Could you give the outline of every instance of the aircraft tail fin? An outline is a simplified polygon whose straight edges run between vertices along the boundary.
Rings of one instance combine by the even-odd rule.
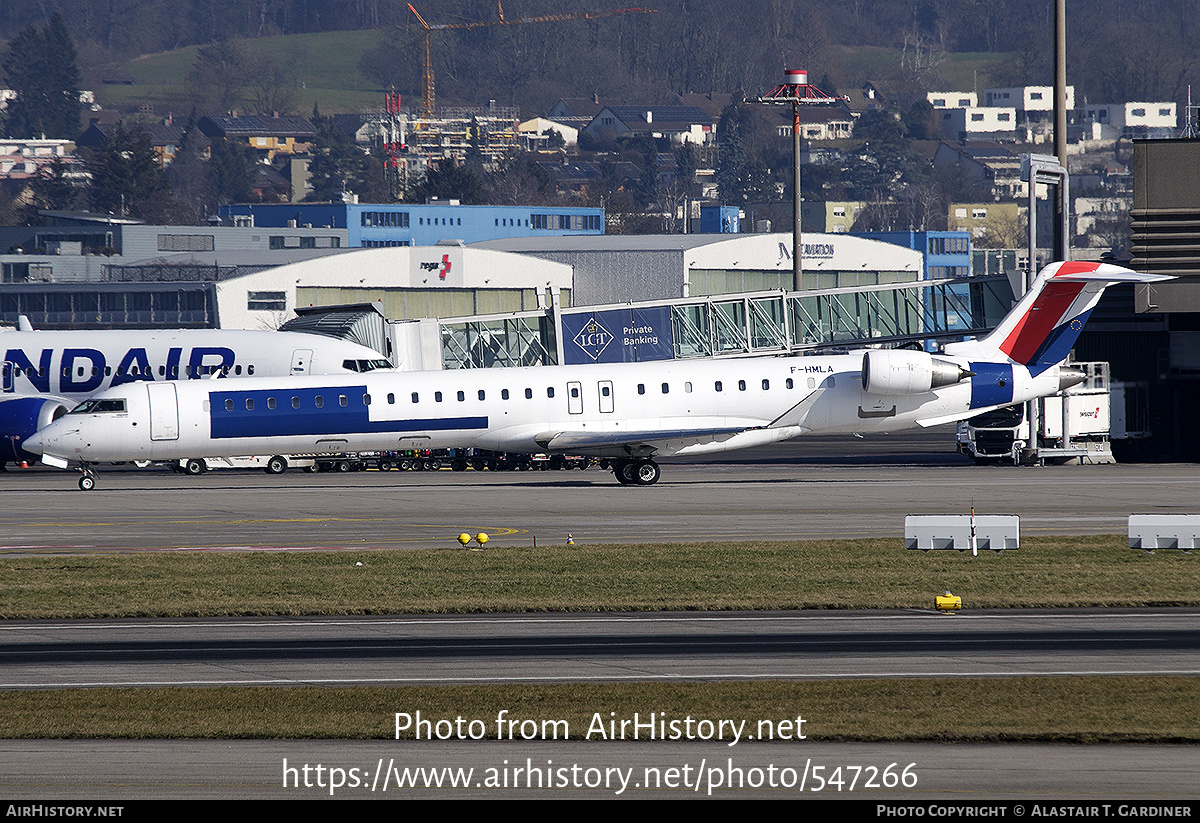
[[[1028,291],[990,334],[977,340],[947,345],[944,352],[953,355],[962,355],[981,360],[1005,360],[1027,366],[1032,374],[1037,374],[1064,360],[1073,346],[1105,288],[1120,283],[1151,283],[1174,279],[1169,276],[1139,273],[1114,264],[1090,261],[1064,261],[1053,263],[1043,268]]]

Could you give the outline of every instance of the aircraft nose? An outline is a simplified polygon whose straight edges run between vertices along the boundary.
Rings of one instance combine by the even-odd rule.
[[[22,445],[25,450],[37,454],[41,454],[45,452],[46,442],[43,432],[38,431],[25,440]]]

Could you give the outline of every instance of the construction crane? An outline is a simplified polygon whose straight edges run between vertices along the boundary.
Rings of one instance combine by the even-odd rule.
[[[434,115],[434,78],[431,53],[431,35],[434,31],[453,30],[466,30],[484,27],[578,20],[589,20],[618,15],[655,13],[656,9],[630,8],[596,12],[577,12],[562,14],[529,16],[512,19],[505,19],[500,0],[497,0],[498,18],[494,20],[474,21],[446,24],[429,25],[410,2],[408,7],[422,28],[424,38],[423,67],[422,118],[431,119]]]

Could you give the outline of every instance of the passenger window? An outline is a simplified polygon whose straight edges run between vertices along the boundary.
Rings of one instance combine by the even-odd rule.
[[[769,380],[767,379],[763,379],[762,382],[762,389],[765,391],[769,390],[770,386],[769,385]]]
[[[644,395],[645,393],[645,385],[643,384],[638,384],[637,390],[639,395]]]
[[[241,375],[242,371],[242,367],[240,364],[235,366],[234,371],[236,375]]]
[[[231,399],[226,399],[225,403],[225,407],[226,411],[232,412],[234,409],[234,401]]]
[[[664,382],[661,387],[662,393],[664,394],[668,394],[669,392],[669,384]]]
[[[501,394],[502,400],[506,400],[510,399],[510,394],[508,389],[502,389]]]
[[[525,391],[525,395],[526,399],[532,399],[533,394],[531,389],[526,387]]]
[[[363,404],[367,406],[371,405],[371,396],[368,394],[363,394]]]
[[[483,401],[485,400],[485,391],[481,389],[482,390],[478,390],[477,397],[478,395],[478,400]]]
[[[395,394],[393,393],[389,393],[387,397],[389,405],[390,404],[394,404],[395,402]]]
[[[339,395],[339,406],[346,407],[348,403],[347,396],[343,395]]]
[[[810,389],[814,389],[816,385],[815,377],[808,377],[807,380],[807,387]]]
[[[547,397],[549,398],[553,398],[555,394],[554,389],[553,387],[548,387],[547,390]]]
[[[275,410],[276,406],[276,401],[274,397],[269,397],[267,400],[267,408],[270,410]]]
[[[794,382],[792,378],[787,378],[785,382],[786,388],[790,390],[794,388]]]
[[[247,374],[249,375],[253,375],[254,373],[254,367],[253,365],[249,365],[248,367],[247,365]]]
[[[435,398],[435,402],[439,402],[438,403],[442,402],[442,392],[438,391],[436,391],[434,396]]]
[[[166,369],[165,365],[163,366],[159,366],[159,375],[164,377],[166,373]],[[82,371],[81,369],[81,373],[82,375]]]
[[[254,410],[254,400],[248,397],[245,402],[246,411],[250,411]]]
[[[291,404],[293,409],[300,409],[300,398],[293,396],[291,399]]]
[[[685,389],[685,393],[691,393],[693,390],[692,383],[688,380],[684,385]]]
[[[609,386],[606,385],[601,388],[601,394],[605,397],[609,397],[611,393],[611,390]]]
[[[419,395],[417,392],[413,392],[411,396],[411,401],[415,404],[419,402]]]
[[[738,385],[739,391],[746,391],[746,380],[739,380]]]
[[[317,395],[314,399],[315,407],[318,408],[323,408],[323,396]]]
[[[579,389],[574,387],[570,388],[570,394],[572,398],[578,398],[580,395]]]
[[[723,390],[722,381],[715,381],[714,388],[716,392],[720,392]]]
[[[457,393],[457,399],[460,403],[465,401],[465,392],[459,390]]]

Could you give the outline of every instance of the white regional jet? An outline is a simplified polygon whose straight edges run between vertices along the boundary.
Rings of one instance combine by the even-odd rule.
[[[161,330],[33,331],[23,317],[18,331],[0,331],[0,351],[3,355],[0,389],[0,470],[7,461],[36,460],[38,456],[21,451],[20,444],[35,432],[102,389],[126,385],[199,378],[210,375],[256,377],[360,372],[392,366],[377,351],[345,340],[310,333],[203,329],[187,330]]]
[[[810,433],[880,432],[944,423],[1057,392],[1082,380],[1082,372],[1061,365],[1105,287],[1120,282],[1153,282],[1167,278],[1141,274],[1109,264],[1066,261],[1049,265],[998,327],[985,338],[947,345],[941,353],[875,349],[828,356],[730,359],[370,374],[351,376],[136,383],[105,391],[28,439],[23,445],[53,465],[80,464],[82,489],[94,485],[90,467],[94,462],[210,455],[273,454],[466,447],[515,452],[555,452],[608,457],[621,484],[650,485],[659,479],[658,457],[710,453],[775,442]]]

